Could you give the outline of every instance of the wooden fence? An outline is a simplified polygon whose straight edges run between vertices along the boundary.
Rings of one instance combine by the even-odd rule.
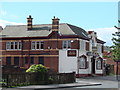
[[[2,81],[2,86],[5,87],[14,87],[18,86],[33,85],[48,84],[54,84],[67,83],[71,83],[75,82],[75,73],[63,73],[55,74],[41,73],[3,73],[2,75],[2,79],[1,83]]]

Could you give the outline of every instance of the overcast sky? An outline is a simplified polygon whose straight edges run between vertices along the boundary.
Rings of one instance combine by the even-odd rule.
[[[53,17],[54,16],[58,17],[60,19],[60,23],[67,23],[78,26],[82,28],[87,31],[89,30],[93,30],[97,32],[98,38],[99,38],[103,40],[107,42],[106,43],[105,45],[111,46],[112,44],[112,40],[111,42],[112,36],[112,32],[113,34],[116,30],[117,31],[114,27],[116,25],[117,27],[118,23],[118,2],[113,2],[114,1],[110,2],[0,2],[0,25],[4,27],[7,25],[16,25],[26,24],[26,19],[28,15],[30,15],[34,18],[33,20],[33,24],[51,24],[51,20]]]

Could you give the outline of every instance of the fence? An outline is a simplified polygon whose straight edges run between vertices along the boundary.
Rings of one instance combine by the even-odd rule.
[[[65,73],[55,74],[41,73],[3,73],[2,76],[2,86],[5,87],[14,87],[18,86],[33,85],[47,84],[51,84],[55,83],[53,84],[62,83],[71,83],[75,82],[75,73]]]

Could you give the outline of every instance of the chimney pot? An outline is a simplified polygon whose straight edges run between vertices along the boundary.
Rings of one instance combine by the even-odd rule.
[[[58,33],[59,27],[59,21],[60,19],[59,18],[55,18],[55,15],[54,18],[52,20],[52,31],[57,31]]]
[[[29,17],[27,19],[27,28],[28,30],[32,30],[32,19],[33,19],[30,14]]]

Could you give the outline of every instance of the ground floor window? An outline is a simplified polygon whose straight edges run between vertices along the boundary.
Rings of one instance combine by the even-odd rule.
[[[96,62],[96,69],[102,69],[102,60],[103,62],[102,58],[98,58]]]
[[[34,64],[34,57],[30,57],[30,64]]]
[[[25,57],[25,64],[28,64],[28,57]]]
[[[38,60],[38,64],[40,64],[44,65],[44,57],[39,57]]]
[[[87,57],[84,55],[83,55],[79,57],[79,65],[80,69],[86,69],[87,67]]]
[[[19,57],[14,57],[14,65],[20,66],[19,65]]]
[[[6,65],[11,65],[11,57],[6,57]]]

